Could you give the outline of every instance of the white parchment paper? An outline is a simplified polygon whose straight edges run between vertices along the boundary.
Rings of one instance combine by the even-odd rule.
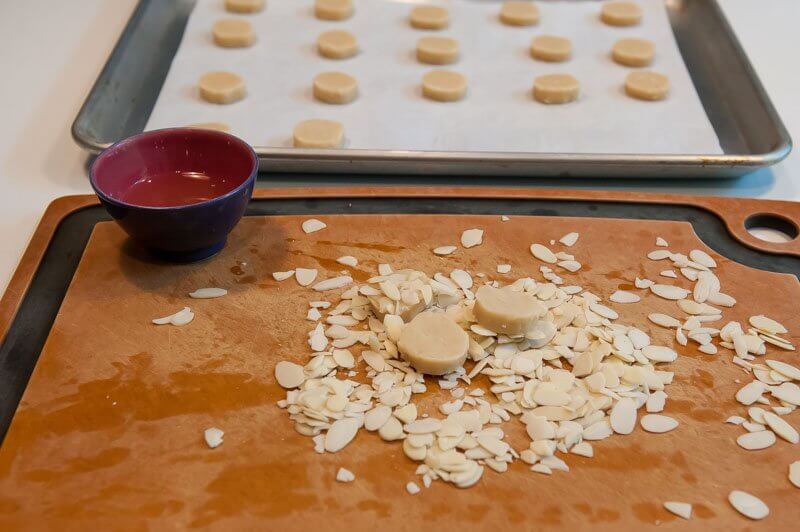
[[[541,22],[534,27],[509,27],[498,22],[498,1],[455,0],[438,2],[451,8],[451,27],[435,32],[412,29],[406,20],[414,2],[383,0],[355,0],[356,12],[351,19],[339,22],[317,20],[313,15],[313,0],[269,0],[264,12],[245,16],[255,25],[258,41],[251,49],[224,49],[214,45],[209,31],[216,20],[233,15],[225,12],[223,0],[198,0],[146,129],[215,121],[229,123],[232,132],[255,146],[290,147],[293,127],[303,119],[322,118],[340,121],[345,126],[348,149],[659,154],[716,154],[723,153],[679,53],[662,0],[637,0],[644,10],[643,23],[633,28],[613,28],[599,21],[600,2],[559,0],[539,3]],[[461,43],[461,60],[448,68],[466,75],[470,87],[466,99],[455,103],[432,102],[421,97],[421,76],[433,67],[416,62],[414,52],[417,38],[433,34],[453,37]],[[673,85],[669,99],[659,102],[639,102],[624,95],[623,81],[631,69],[613,63],[609,52],[617,38],[642,37],[656,42],[657,56],[652,69],[667,75]],[[249,96],[233,105],[216,105],[200,100],[196,87],[197,80],[205,71],[228,70],[244,76]],[[534,101],[530,94],[534,76],[550,73],[570,73],[581,81],[581,99],[571,104],[547,106]],[[339,70],[357,78],[361,94],[354,103],[338,106],[314,101],[310,87],[315,74]],[[355,57],[340,61],[321,58],[315,50],[318,34],[333,28],[349,30],[358,38],[362,51]],[[570,38],[573,44],[573,59],[564,63],[545,63],[531,59],[528,49],[533,36],[547,33]]]

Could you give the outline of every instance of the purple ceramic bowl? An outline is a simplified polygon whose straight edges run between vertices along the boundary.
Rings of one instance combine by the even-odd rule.
[[[132,238],[166,258],[184,262],[202,260],[215,254],[224,247],[227,236],[243,215],[252,194],[258,170],[258,158],[252,148],[239,138],[217,131],[188,128],[174,128],[146,132],[118,142],[101,153],[90,168],[90,182],[105,208]]]

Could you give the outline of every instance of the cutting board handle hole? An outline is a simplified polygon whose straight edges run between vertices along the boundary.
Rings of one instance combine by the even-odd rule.
[[[767,213],[760,213],[749,216],[745,221],[745,227],[750,234],[756,238],[767,242],[776,243],[786,243],[796,239],[800,233],[797,224],[791,220],[780,215]]]

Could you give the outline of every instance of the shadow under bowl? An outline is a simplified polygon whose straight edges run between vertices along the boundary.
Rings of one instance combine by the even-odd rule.
[[[258,158],[252,148],[239,138],[222,132],[189,128],[173,128],[145,132],[116,143],[101,153],[90,168],[90,182],[101,202],[109,213],[133,239],[155,252],[160,257],[179,262],[191,262],[208,258],[224,248],[227,236],[240,220],[252,195],[258,171]]]

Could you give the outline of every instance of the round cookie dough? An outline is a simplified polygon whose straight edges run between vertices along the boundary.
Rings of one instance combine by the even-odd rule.
[[[572,102],[578,98],[580,89],[580,85],[577,79],[570,75],[566,74],[553,74],[536,77],[534,81],[533,91],[533,95],[536,100],[545,104],[560,104]]]
[[[239,75],[230,72],[218,71],[213,71],[205,74],[199,79],[198,86],[201,97],[208,102],[218,104],[231,104],[244,98],[246,94],[246,89],[244,81]]]
[[[459,59],[459,44],[457,40],[445,37],[423,37],[418,40],[416,50],[416,56],[419,62],[435,65],[442,65],[454,63]]]
[[[326,72],[316,76],[313,81],[313,93],[316,99],[326,103],[335,104],[345,104],[351,102],[357,97],[358,91],[358,85],[356,79],[346,74],[339,72]]]
[[[413,9],[410,14],[410,23],[412,27],[419,29],[443,29],[449,25],[449,12],[447,8],[435,6],[420,6]]]
[[[256,13],[262,11],[265,5],[265,0],[225,0],[225,7],[227,11],[237,13]]]
[[[504,2],[501,9],[499,18],[503,24],[515,26],[528,26],[537,24],[539,20],[539,12],[538,8],[533,2],[516,0]]]
[[[233,48],[250,47],[255,41],[255,33],[251,24],[246,20],[239,18],[220,19],[213,25],[212,32],[214,42],[221,47]]]
[[[626,79],[625,86],[625,90],[628,95],[634,98],[642,100],[653,101],[662,100],[667,97],[670,88],[669,79],[664,75],[650,71],[637,71],[629,74]]]
[[[352,0],[316,0],[315,5],[315,15],[318,19],[329,20],[344,20],[352,16],[354,9]]]
[[[459,100],[463,98],[466,92],[467,86],[466,78],[461,74],[454,72],[442,70],[433,70],[423,75],[422,84],[423,95],[428,98],[433,100],[445,102],[451,102]]]
[[[293,134],[293,139],[294,147],[301,148],[315,148],[319,149],[330,148],[338,148],[342,147],[344,136],[343,126],[338,122],[329,120],[317,119],[302,121],[295,128]]]
[[[630,26],[638,24],[642,18],[642,9],[638,4],[631,2],[617,1],[613,1],[604,4],[601,9],[601,20],[608,25],[617,26]]]
[[[546,307],[524,292],[514,291],[511,287],[497,288],[485,285],[480,287],[476,293],[476,300],[473,311],[478,322],[481,326],[498,333],[510,336],[521,336],[532,330],[540,318],[547,313]]]
[[[331,30],[323,33],[318,37],[317,46],[319,52],[321,56],[331,59],[345,59],[354,56],[360,51],[356,37],[347,31],[339,30]]]
[[[571,56],[572,52],[572,47],[570,39],[549,35],[542,35],[533,39],[530,49],[531,56],[535,59],[550,62],[560,62],[568,60]]]
[[[188,125],[187,127],[197,129],[201,129],[217,131],[226,133],[230,132],[230,127],[228,124],[219,122],[209,122],[205,123],[197,123]]]
[[[643,39],[631,38],[625,38],[617,41],[612,48],[612,58],[619,64],[632,67],[642,67],[650,65],[654,59],[655,51],[655,44],[651,41]]]
[[[426,312],[417,315],[412,321],[403,326],[398,343],[398,349],[403,356],[417,371],[432,375],[441,375],[449,373],[462,366],[466,358],[469,346],[469,337],[463,329],[443,313]]]

